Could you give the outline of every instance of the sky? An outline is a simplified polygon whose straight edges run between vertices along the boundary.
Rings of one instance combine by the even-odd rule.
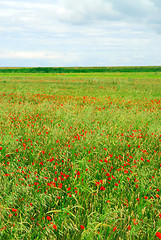
[[[66,0],[0,0],[0,67],[64,67],[87,66],[156,66],[161,65],[161,0]]]

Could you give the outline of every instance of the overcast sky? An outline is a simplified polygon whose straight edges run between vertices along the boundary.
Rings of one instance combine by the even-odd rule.
[[[0,0],[0,66],[56,66],[114,66],[151,65],[161,65],[161,0],[66,0]]]

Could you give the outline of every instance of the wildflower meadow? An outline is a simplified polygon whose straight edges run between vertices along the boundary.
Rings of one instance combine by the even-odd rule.
[[[0,239],[5,240],[16,239],[33,240],[31,239],[56,240],[153,240],[161,239],[161,105],[161,72],[121,72],[52,73],[0,73]]]

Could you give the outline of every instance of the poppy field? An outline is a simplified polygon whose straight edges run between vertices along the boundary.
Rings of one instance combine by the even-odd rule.
[[[161,72],[118,72],[88,73],[0,73],[0,239],[6,240],[10,239],[77,240],[138,240],[153,240],[161,239],[161,105]]]

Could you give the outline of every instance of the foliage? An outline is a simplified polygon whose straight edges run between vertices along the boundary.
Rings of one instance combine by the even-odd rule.
[[[137,67],[133,66],[135,67],[45,67],[23,68],[0,68],[0,72],[3,73],[90,73],[107,72],[111,73],[120,72],[161,72],[161,66],[143,66]]]

